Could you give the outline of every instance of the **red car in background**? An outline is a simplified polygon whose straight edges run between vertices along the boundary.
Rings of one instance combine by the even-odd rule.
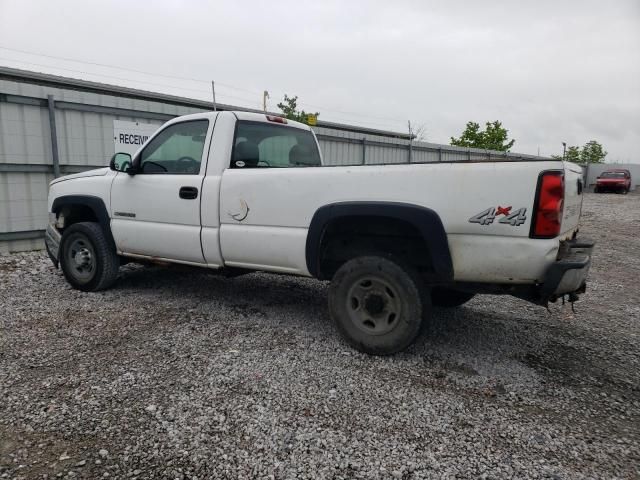
[[[601,193],[606,191],[610,191],[618,193],[628,193],[631,186],[631,178],[630,171],[625,169],[610,169],[602,172],[597,178],[595,189],[595,193]]]

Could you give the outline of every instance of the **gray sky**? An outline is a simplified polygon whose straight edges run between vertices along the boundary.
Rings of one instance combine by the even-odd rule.
[[[562,153],[561,142],[582,145],[593,138],[601,142],[609,153],[607,161],[640,162],[640,0],[580,1],[338,1],[256,1],[216,2],[177,0],[137,1],[110,1],[0,0],[0,46],[15,50],[0,49],[0,64],[210,100],[210,79],[216,80],[218,102],[260,108],[263,89],[271,93],[269,104],[274,111],[284,92],[300,96],[302,108],[321,112],[321,119],[406,132],[406,120],[426,126],[428,142],[448,143],[450,135],[459,136],[467,121],[501,120],[516,141],[513,151],[546,155]],[[203,80],[189,81],[52,58],[67,58],[160,74]],[[14,49],[51,56],[21,53]]]

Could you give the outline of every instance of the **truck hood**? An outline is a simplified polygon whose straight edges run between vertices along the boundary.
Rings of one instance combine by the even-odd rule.
[[[105,176],[110,170],[109,166],[103,168],[95,169],[70,175],[63,176],[56,179],[50,182],[50,185],[69,180],[80,178],[90,177],[95,176]]]

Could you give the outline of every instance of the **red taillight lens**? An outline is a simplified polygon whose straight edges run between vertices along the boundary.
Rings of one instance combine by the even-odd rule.
[[[266,115],[267,120],[276,123],[287,124],[287,120],[285,118],[277,116],[270,115]]]
[[[555,237],[560,233],[563,210],[564,188],[564,176],[563,172],[551,171],[542,174],[539,180],[537,203],[534,208],[534,215],[531,236],[535,238],[551,238]]]

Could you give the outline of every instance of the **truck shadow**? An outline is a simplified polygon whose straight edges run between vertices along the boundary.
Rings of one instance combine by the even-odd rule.
[[[597,345],[598,339],[582,333],[581,342],[576,342],[575,333],[576,323],[564,321],[540,307],[532,306],[522,301],[506,297],[485,295],[477,297],[465,306],[453,309],[433,308],[431,319],[418,341],[406,351],[397,355],[396,359],[421,360],[462,375],[509,376],[505,369],[514,369],[512,363],[516,362],[525,369],[532,369],[544,376],[562,376],[565,383],[593,382],[607,384],[620,384],[614,366],[589,359],[589,345]],[[256,324],[275,322],[284,328],[296,331],[298,335],[316,338],[330,336],[327,340],[342,350],[350,348],[343,343],[333,325],[326,307],[328,283],[307,278],[255,273],[229,278],[195,269],[132,266],[125,267],[114,289],[120,292],[147,298],[160,303],[169,298],[174,305],[177,298],[187,308],[198,308],[204,311],[228,311]],[[625,389],[629,388],[628,382],[622,382]]]
[[[568,321],[559,307],[554,306],[551,313],[540,307],[532,306],[520,300],[499,296],[479,296],[467,305],[453,309],[434,309],[424,340],[413,347],[413,353],[443,364],[450,370],[469,370],[481,375],[508,378],[512,375],[520,381],[528,375],[519,367],[515,367],[514,363],[536,373],[540,377],[558,381],[564,386],[584,387],[590,385],[628,393],[640,391],[640,375],[628,373],[637,371],[633,365],[620,364],[617,359],[593,355],[601,340],[583,327],[581,318]]]
[[[123,268],[120,276],[113,288],[126,293],[135,292],[150,295],[161,293],[164,297],[168,292],[187,301],[208,301],[220,303],[242,303],[265,307],[326,304],[326,290],[328,283],[309,278],[263,273],[250,273],[230,278],[213,272],[209,272],[202,269],[176,266],[167,267],[128,265]]]

